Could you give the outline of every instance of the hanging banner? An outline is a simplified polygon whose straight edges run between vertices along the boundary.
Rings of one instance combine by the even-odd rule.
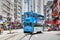
[[[54,12],[52,12],[52,16],[56,16],[56,13]]]

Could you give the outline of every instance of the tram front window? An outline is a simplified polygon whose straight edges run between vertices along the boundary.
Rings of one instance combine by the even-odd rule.
[[[24,26],[28,26],[29,24],[28,23],[24,23]]]
[[[24,23],[24,26],[32,26],[32,23]]]
[[[32,26],[32,23],[30,23],[30,26]]]
[[[31,20],[28,19],[25,21],[29,22]]]

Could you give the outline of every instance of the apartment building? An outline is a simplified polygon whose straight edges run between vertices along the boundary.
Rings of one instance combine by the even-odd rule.
[[[21,19],[22,9],[22,0],[14,0],[14,15],[15,21],[21,23]]]
[[[23,1],[22,4],[23,4],[22,7],[22,11],[23,13],[28,11],[32,11],[38,13],[38,14],[42,14],[43,16],[43,0],[21,0]]]
[[[18,0],[18,15],[17,13],[18,17],[17,15],[18,22],[20,22],[21,23],[22,18],[21,20],[22,16],[21,18],[22,12],[22,0]]]
[[[0,14],[3,18],[7,20],[9,17],[13,22],[14,20],[14,2],[13,1],[15,0],[0,0]],[[9,21],[9,20],[8,19],[8,21]]]

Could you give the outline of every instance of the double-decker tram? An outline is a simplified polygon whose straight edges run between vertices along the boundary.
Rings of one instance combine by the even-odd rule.
[[[32,12],[26,12],[24,13],[24,20],[23,21],[24,21],[24,27],[23,27],[24,33],[33,33],[38,31],[37,28],[39,28],[38,26],[35,27],[36,24],[37,24],[37,20],[40,18],[38,17],[39,15],[35,13]],[[41,18],[41,15],[40,15]],[[37,28],[36,28],[37,27]],[[35,29],[36,29],[36,30]],[[37,31],[36,31],[37,30]]]

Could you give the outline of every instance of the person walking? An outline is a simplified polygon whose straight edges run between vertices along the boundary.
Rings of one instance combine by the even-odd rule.
[[[12,22],[9,22],[9,32],[12,33]]]

